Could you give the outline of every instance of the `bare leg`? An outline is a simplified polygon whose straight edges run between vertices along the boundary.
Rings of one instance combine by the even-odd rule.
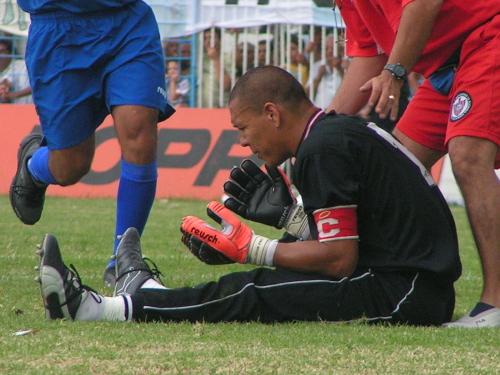
[[[443,152],[437,151],[426,147],[414,141],[396,128],[393,132],[393,134],[409,151],[413,153],[426,168],[429,172],[431,168],[444,154]]]
[[[113,108],[112,113],[118,138],[121,148],[123,159],[128,162],[140,165],[150,163],[155,160],[156,156],[157,140],[157,130],[158,110],[141,106],[129,105],[121,105]]]
[[[93,135],[80,144],[66,149],[55,150],[51,150],[49,162],[49,166],[52,173],[58,184],[65,186],[77,183],[89,170],[93,159],[95,148],[95,137]]]
[[[495,157],[499,147],[490,141],[478,138],[461,136],[453,138],[449,141],[449,153],[455,177],[464,197],[469,220],[481,261],[483,273],[483,289],[481,297],[481,301],[500,308],[500,184],[494,170]]]

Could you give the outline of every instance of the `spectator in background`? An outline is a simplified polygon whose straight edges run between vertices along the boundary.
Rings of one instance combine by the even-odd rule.
[[[163,44],[164,54],[166,59],[171,58],[169,57],[179,56],[179,45],[177,41],[173,40],[164,40]]]
[[[322,37],[322,31],[320,27],[314,27],[313,30],[313,35],[306,47],[305,50],[306,55],[314,62],[321,60]]]
[[[191,43],[190,43],[185,42],[180,45],[180,55],[182,59],[180,63],[180,67],[181,75],[184,76],[190,75],[191,61],[190,62],[191,56]]]
[[[299,47],[299,40],[297,35],[292,35],[290,45],[290,73],[305,87],[307,84],[309,76],[308,62],[303,53],[300,52]]]
[[[326,61],[318,61],[313,66],[313,71],[317,71],[317,72],[312,80],[313,100],[315,105],[325,110],[331,102],[335,94],[337,89],[340,85],[343,77],[342,61],[342,57],[344,53],[344,47],[341,45],[338,46],[336,56],[334,52],[335,43],[333,35],[329,35],[326,39],[325,44],[325,51]]]
[[[175,108],[183,107],[187,106],[188,102],[188,95],[190,88],[189,82],[187,78],[182,78],[180,72],[180,67],[178,61],[172,60],[167,61],[166,72],[166,82],[167,98],[171,106]]]
[[[269,46],[269,60],[266,64],[267,43],[264,39],[258,43],[258,66],[263,66],[272,64],[273,56],[273,43],[274,42],[270,41]]]
[[[237,46],[235,58],[236,72],[236,77],[238,78],[242,76],[246,71],[254,67],[255,61],[255,49],[254,44],[250,43],[246,43],[247,45],[246,68],[244,65],[244,48],[245,42],[240,42]]]
[[[20,60],[13,60],[12,55],[13,50],[11,40],[7,39],[0,39],[0,103],[10,103],[21,104],[32,103],[31,90],[27,70],[24,61]]]
[[[229,90],[231,86],[231,79],[223,65],[224,63],[220,53],[221,37],[220,29],[214,29],[214,33],[211,29],[205,30],[203,35],[204,43],[204,52],[202,68],[203,68],[203,73],[201,78],[202,94],[201,92],[202,107],[224,107],[227,102]],[[221,79],[222,77],[222,89],[224,90],[222,101],[220,101]],[[211,74],[211,65],[213,68],[213,77]]]

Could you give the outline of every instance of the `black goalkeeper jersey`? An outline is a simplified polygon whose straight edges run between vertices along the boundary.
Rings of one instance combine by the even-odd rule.
[[[454,280],[460,276],[461,270],[455,224],[448,206],[439,190],[426,170],[405,148],[390,135],[382,130],[357,118],[327,113],[315,122],[298,149],[293,171],[293,181],[302,196],[305,210],[308,215],[313,238],[318,239],[318,232],[312,214],[315,210],[341,206],[356,206],[356,211],[359,240],[359,266],[383,270],[413,269],[429,271]]]

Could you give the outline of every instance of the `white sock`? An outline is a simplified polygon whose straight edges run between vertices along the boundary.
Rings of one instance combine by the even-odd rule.
[[[144,282],[143,285],[139,288],[141,289],[145,288],[152,289],[168,289],[152,278],[151,278]]]
[[[102,315],[100,320],[111,321],[123,321],[130,320],[131,316],[131,305],[132,307],[130,296],[126,295],[114,297],[104,297],[104,307]],[[127,309],[128,313],[126,314]]]
[[[89,291],[82,295],[82,299],[74,320],[91,321],[97,321],[101,320],[108,321],[120,321],[131,320],[132,314],[132,304],[129,296],[107,297]]]

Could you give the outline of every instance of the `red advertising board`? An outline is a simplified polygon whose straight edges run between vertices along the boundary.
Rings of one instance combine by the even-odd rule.
[[[237,131],[232,128],[228,109],[197,109],[181,108],[169,119],[159,124],[158,132],[159,136],[157,160],[159,176],[157,190],[157,198],[172,197],[197,198],[205,200],[221,198],[222,186],[228,175],[229,170],[251,154],[250,149],[239,146]],[[120,151],[113,127],[112,118],[108,117],[98,129],[96,133],[96,151],[91,170],[78,184],[66,187],[50,186],[46,194],[53,195],[75,197],[112,197],[116,195],[119,176]],[[28,134],[39,129],[39,120],[33,105],[16,105],[2,104],[0,108],[0,136],[3,144],[0,150],[0,194],[6,194],[16,169],[17,161],[17,152],[20,141]]]
[[[157,190],[157,198],[179,197],[184,198],[196,198],[206,200],[221,198],[222,193],[222,185],[227,178],[229,170],[251,154],[250,149],[239,146],[237,131],[232,128],[228,109],[197,109],[181,108],[169,119],[159,124],[159,136],[157,160],[159,176]],[[120,151],[113,127],[112,118],[108,117],[98,129],[96,133],[96,151],[91,170],[78,184],[66,187],[50,186],[47,195],[75,197],[115,197],[119,176]],[[0,136],[2,147],[0,147],[0,194],[7,194],[17,163],[17,152],[19,144],[26,135],[33,131],[39,131],[39,120],[33,105],[18,105],[0,104]],[[438,182],[441,172],[442,162],[438,162],[432,172],[433,176]]]

